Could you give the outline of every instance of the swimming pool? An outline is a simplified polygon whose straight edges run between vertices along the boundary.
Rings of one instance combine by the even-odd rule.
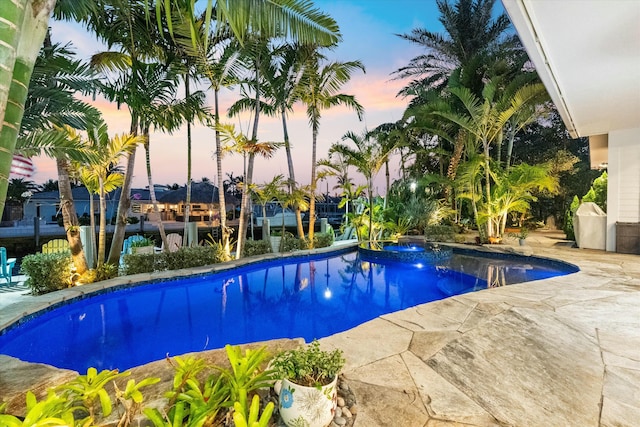
[[[392,262],[378,263],[363,260],[355,250],[308,255],[261,262],[213,274],[185,277],[124,288],[65,303],[43,313],[34,315],[0,332],[0,352],[30,362],[39,362],[83,372],[91,366],[101,369],[125,369],[169,356],[223,347],[227,343],[236,344],[280,338],[303,338],[308,341],[338,333],[385,314],[454,295],[486,288],[571,273],[578,269],[567,264],[528,257],[486,257],[457,251],[451,258],[429,265]]]

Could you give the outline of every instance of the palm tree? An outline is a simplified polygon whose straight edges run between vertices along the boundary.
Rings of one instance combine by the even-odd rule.
[[[182,100],[176,100],[178,84],[178,76],[172,68],[156,63],[154,64],[143,64],[137,71],[141,75],[136,79],[140,85],[138,89],[140,94],[138,109],[140,120],[140,128],[142,133],[149,190],[154,212],[159,215],[159,211],[152,176],[150,156],[150,128],[152,124],[156,130],[163,130],[171,132],[179,128],[186,119],[197,117],[204,122],[208,117],[208,110],[204,105],[205,98],[203,93],[199,91],[190,94],[189,98]],[[169,246],[166,240],[166,235],[161,218],[157,225],[164,246],[168,250]],[[188,218],[188,210],[185,217]]]
[[[11,164],[22,119],[24,106],[27,96],[29,83],[36,60],[47,31],[49,17],[55,5],[55,1],[19,0],[21,1],[1,2],[0,7],[0,15],[5,19],[4,30],[0,32],[0,67],[3,71],[0,75],[0,139],[0,214],[4,209]]]
[[[296,181],[287,122],[287,114],[293,110],[293,105],[299,99],[300,85],[304,72],[305,64],[314,51],[313,45],[286,44],[272,52],[272,66],[265,70],[266,83],[265,87],[267,102],[274,115],[280,115],[282,121],[284,145],[286,154],[289,176],[289,192],[294,193]],[[299,238],[304,239],[304,232],[302,224],[302,216],[299,207],[292,206],[296,213],[296,217],[299,222],[297,227]]]
[[[165,55],[159,45],[163,37],[153,25],[148,25],[146,18],[144,5],[130,0],[111,0],[114,4],[110,7],[106,7],[93,16],[89,26],[110,48],[115,46],[119,49],[101,52],[92,56],[91,63],[95,69],[109,73],[116,77],[105,82],[101,91],[107,99],[120,105],[126,104],[131,115],[130,134],[138,135],[141,122],[141,111],[147,100],[146,87],[141,80],[144,76],[145,61]],[[130,194],[135,163],[136,151],[132,151],[127,158],[124,180],[120,195],[115,228],[107,262],[114,265],[118,263],[127,225],[127,213],[131,205]]]
[[[372,139],[372,133],[366,132],[362,135],[358,135],[352,132],[347,132],[342,139],[352,141],[356,147],[354,149],[344,144],[337,143],[332,145],[330,149],[330,153],[339,153],[345,160],[349,164],[355,167],[364,176],[366,181],[369,204],[369,223],[373,224],[374,205],[373,192],[373,180],[377,174],[387,161],[390,154],[397,147],[393,144],[383,145]],[[374,227],[370,226],[368,239],[372,239],[372,233]]]
[[[1,1],[0,14],[3,18],[5,31],[0,32],[0,67],[3,71],[0,76],[0,214],[4,208],[9,173],[27,97],[27,91],[36,60],[48,29],[48,22],[53,10],[56,19],[67,19],[84,20],[96,7],[95,2],[90,0],[48,0],[44,1],[34,0]],[[72,252],[78,248],[72,248]]]
[[[106,247],[106,194],[121,186],[124,180],[123,174],[119,172],[111,173],[113,166],[117,165],[119,161],[136,148],[138,144],[142,142],[144,138],[131,135],[123,135],[109,138],[106,124],[102,122],[100,126],[87,129],[89,147],[97,154],[91,164],[77,164],[76,166],[80,171],[85,184],[89,184],[87,188],[94,188],[99,196],[99,205],[100,217],[97,258],[97,268],[101,267],[105,261]]]
[[[89,162],[94,155],[82,143],[79,138],[69,136],[65,129],[72,127],[83,129],[100,120],[100,114],[95,108],[75,98],[77,91],[88,95],[96,86],[95,74],[82,62],[73,59],[73,55],[68,46],[52,45],[49,37],[47,37],[35,63],[29,88],[29,97],[26,103],[16,150],[28,156],[44,154],[57,159],[56,163],[59,177],[58,183],[64,224],[76,269],[80,275],[88,269],[79,233],[79,224],[72,195],[69,177],[70,160]]]
[[[504,127],[514,114],[539,99],[542,88],[538,85],[526,85],[517,90],[508,102],[499,102],[495,101],[497,87],[492,80],[485,85],[482,99],[473,95],[469,89],[463,87],[450,89],[452,93],[462,102],[466,110],[464,115],[449,111],[434,111],[435,115],[440,116],[458,125],[472,136],[481,145],[484,164],[484,199],[487,217],[491,220],[486,222],[486,237],[493,237],[498,230],[494,226],[493,220],[491,184],[492,180],[490,148],[502,134]]]
[[[365,71],[364,65],[360,61],[340,62],[331,62],[321,67],[320,60],[322,56],[316,53],[307,63],[301,85],[300,100],[306,107],[306,113],[312,129],[311,174],[311,192],[315,194],[317,183],[317,172],[316,155],[317,141],[322,111],[338,105],[344,105],[355,110],[361,121],[365,110],[357,101],[354,96],[339,93],[341,87],[349,81],[353,72],[360,70]],[[309,209],[309,223],[308,238],[311,245],[313,244],[315,221],[315,197],[311,197]]]
[[[0,3],[0,16],[7,17],[8,30],[0,33],[0,68],[6,71],[0,75],[0,122],[4,124],[0,130],[0,213],[4,208],[8,178],[29,80],[38,51],[46,32],[50,15],[56,4],[55,0],[19,0]],[[236,0],[231,8],[224,2],[216,2],[216,27],[220,29],[228,25],[242,43],[249,31],[258,31],[265,35],[289,35],[296,40],[324,45],[336,44],[340,37],[338,26],[333,19],[315,9],[312,3],[302,0],[287,1],[275,0],[256,2],[252,0]],[[129,45],[131,57],[138,57],[138,49],[133,45],[150,32],[150,27],[146,25],[136,31],[129,31],[137,26],[132,19],[112,19],[118,14],[131,17],[132,5],[126,0],[111,0],[98,11],[96,3],[89,0],[59,0],[55,17],[86,19],[90,11],[94,13],[89,26],[106,39],[109,45],[116,43],[115,39],[124,35],[119,41]],[[132,154],[128,162],[127,173],[119,206],[120,220],[130,205],[129,195],[131,180],[130,175],[136,158]],[[194,28],[196,19],[195,0],[172,0],[171,3],[188,12],[189,22]],[[115,259],[124,236],[124,222],[118,220],[109,259]],[[164,8],[165,2],[156,2],[157,11],[166,13],[168,31],[172,33],[172,8]],[[210,27],[215,2],[209,0],[207,4],[205,28]],[[149,1],[145,0],[142,4],[136,3],[135,8],[145,13],[149,11]],[[132,134],[137,130],[137,119],[134,115],[132,119]],[[96,13],[107,13],[105,19],[96,19]],[[153,43],[147,46],[150,53],[153,49]],[[162,27],[162,20],[158,18],[158,25]]]
[[[244,44],[247,38],[255,34],[260,34],[266,37],[288,37],[303,43],[310,43],[326,46],[334,44],[340,39],[338,24],[332,18],[316,9],[311,1],[299,0],[278,0],[260,1],[250,0],[218,1],[208,0],[204,13],[204,25],[208,34],[213,19],[218,32],[230,29],[239,43]],[[165,13],[167,23],[173,22],[173,11],[178,10],[183,11],[192,30],[190,34],[195,34],[197,25],[196,0],[168,0],[164,2],[156,2],[156,16]],[[173,28],[169,25],[168,31],[173,35]],[[158,18],[158,25],[162,26],[162,22]],[[167,4],[173,5],[174,8],[164,6]],[[148,6],[149,0],[145,0],[145,5]],[[197,36],[193,36],[194,44]]]
[[[270,158],[281,144],[273,142],[258,142],[253,139],[249,139],[241,132],[236,132],[233,124],[220,124],[217,128],[220,132],[222,144],[226,146],[228,150],[245,153],[248,157],[246,176],[252,175],[255,156],[259,155],[266,158]],[[245,178],[243,182],[242,202],[238,236],[236,247],[236,259],[240,258],[244,242],[247,229],[247,219],[249,208],[249,200],[252,184],[250,179]],[[243,232],[243,223],[244,225],[244,234]]]
[[[519,46],[517,35],[506,36],[506,32],[511,26],[508,17],[503,13],[494,18],[492,13],[496,0],[457,0],[452,4],[447,0],[435,0],[441,15],[439,19],[445,30],[445,34],[435,33],[423,28],[415,28],[408,34],[401,34],[400,37],[424,48],[426,53],[411,59],[409,64],[395,71],[398,79],[415,78],[400,93],[406,96],[421,96],[429,88],[445,88],[454,70],[467,72],[466,78],[472,82],[468,85],[475,93],[482,88],[482,79],[490,62],[482,59],[498,51],[504,56],[505,52]]]

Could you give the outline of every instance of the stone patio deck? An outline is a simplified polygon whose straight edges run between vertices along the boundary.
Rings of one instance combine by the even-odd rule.
[[[558,233],[536,233],[527,240],[536,255],[560,259],[578,265],[582,271],[566,276],[490,289],[454,297],[383,316],[351,330],[323,339],[323,344],[344,349],[347,360],[345,375],[358,397],[359,407],[357,425],[370,426],[640,426],[640,257],[566,247]]]
[[[454,297],[383,316],[353,329],[321,340],[323,347],[341,347],[347,360],[344,373],[358,400],[357,426],[387,426],[429,427],[450,426],[640,426],[640,256],[571,248],[564,244],[561,233],[537,233],[530,235],[528,242],[535,255],[560,259],[578,265],[582,271],[566,276],[490,289]],[[19,312],[30,311],[26,305],[31,297],[22,298],[3,308],[0,293],[0,325]],[[8,374],[0,365],[0,383]]]

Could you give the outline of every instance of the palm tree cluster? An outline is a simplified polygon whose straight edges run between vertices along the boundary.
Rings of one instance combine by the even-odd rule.
[[[235,257],[241,256],[250,216],[250,197],[261,189],[252,182],[256,158],[269,157],[281,146],[286,150],[288,177],[278,177],[278,200],[285,200],[298,214],[298,237],[313,245],[317,183],[328,175],[337,176],[346,203],[359,204],[361,234],[372,240],[380,235],[392,210],[403,204],[388,197],[410,197],[403,206],[415,205],[415,212],[428,215],[418,204],[431,206],[440,212],[414,222],[422,224],[447,215],[458,224],[472,217],[483,239],[502,235],[509,215],[519,212],[521,220],[538,194],[555,192],[559,181],[550,164],[527,165],[514,149],[529,126],[542,124],[550,107],[545,91],[504,14],[494,16],[495,0],[436,0],[445,32],[441,34],[420,28],[398,36],[421,47],[425,51],[393,74],[407,83],[398,95],[409,99],[403,119],[360,133],[351,131],[331,147],[328,159],[317,160],[317,144],[323,112],[337,105],[347,106],[362,119],[365,110],[354,96],[342,93],[343,86],[365,66],[359,61],[331,61],[327,54],[342,39],[336,22],[307,0],[246,0],[197,2],[193,0],[63,0],[53,1],[17,0],[16,33],[0,47],[10,51],[2,56],[13,76],[0,75],[0,119],[5,118],[0,135],[0,209],[4,206],[8,168],[13,152],[29,155],[44,154],[57,160],[63,217],[74,257],[82,272],[83,256],[69,181],[77,176],[102,202],[105,192],[122,186],[114,235],[107,255],[101,227],[97,263],[117,264],[124,237],[137,145],[143,146],[151,199],[156,209],[151,158],[151,130],[170,132],[187,126],[187,201],[189,207],[191,179],[191,126],[197,123],[214,128],[217,183],[224,183],[224,157],[239,152],[246,159],[241,181],[235,183],[242,196]],[[75,60],[68,46],[52,45],[45,32],[50,12],[58,19],[82,21],[109,49],[94,55],[88,65]],[[296,104],[304,106],[311,131],[311,182],[307,187],[297,183],[287,122]],[[129,134],[110,137],[98,111],[75,96],[97,94],[128,109],[131,119]],[[230,117],[248,113],[251,124],[246,134],[225,122],[219,103],[221,89],[239,87],[239,97],[227,112]],[[260,117],[278,117],[282,123],[282,141],[258,141]],[[225,186],[219,184],[222,240],[228,258],[231,254],[231,230],[226,223]],[[386,177],[386,196],[377,207],[373,179],[384,169]],[[390,183],[389,161],[394,155],[400,157],[401,183]],[[359,170],[366,184],[354,190],[349,174],[350,167]],[[12,16],[11,4],[0,4],[0,16]],[[305,235],[300,212],[308,210],[309,227]],[[406,228],[408,221],[393,215],[396,228]],[[213,94],[213,107],[206,106],[206,91]],[[31,80],[28,92],[13,90]],[[159,232],[164,242],[166,236],[160,221]],[[24,104],[24,114],[12,108]],[[24,28],[39,28],[29,34]],[[415,188],[424,193],[415,198]]]
[[[2,128],[0,158],[0,209],[4,204],[12,153],[49,156],[57,160],[64,223],[78,272],[82,274],[86,269],[71,192],[71,181],[79,178],[102,202],[105,192],[121,186],[116,226],[108,256],[101,226],[97,263],[117,264],[124,237],[132,179],[138,144],[144,148],[150,195],[156,209],[151,160],[151,129],[172,132],[186,124],[187,128],[187,186],[191,185],[191,125],[197,122],[216,129],[217,182],[223,183],[223,156],[230,151],[240,152],[248,158],[243,178],[245,188],[251,188],[255,156],[269,156],[282,145],[286,147],[289,166],[288,189],[294,195],[300,186],[296,183],[286,121],[296,102],[306,104],[313,133],[311,167],[315,171],[316,142],[322,110],[341,104],[353,107],[361,117],[363,109],[352,96],[341,94],[339,88],[348,81],[353,71],[365,69],[360,62],[330,62],[322,53],[340,41],[341,37],[335,20],[315,8],[311,2],[296,0],[253,1],[249,0],[211,1],[197,7],[194,0],[68,0],[50,1],[21,0],[0,5],[0,15],[16,19],[16,32],[0,43],[1,49],[9,48],[4,69],[14,70],[14,76],[2,74],[0,94],[19,95],[19,99],[0,98],[0,119],[5,118]],[[75,60],[69,46],[51,45],[46,23],[52,13],[56,19],[71,19],[80,22],[106,44],[108,50],[93,55],[89,65]],[[75,96],[96,94],[127,108],[131,118],[129,134],[110,137],[98,111]],[[244,110],[251,112],[254,121],[249,136],[237,132],[223,121],[218,101],[219,90],[239,85],[241,97],[229,111],[230,117]],[[282,117],[284,142],[262,142],[257,140],[259,119],[266,114]],[[249,210],[249,192],[244,190],[238,235],[237,257],[242,251]],[[230,230],[225,223],[224,187],[220,185],[220,215],[226,252],[230,254]],[[211,90],[214,96],[213,108],[206,107],[204,91],[193,90],[194,86]],[[12,88],[28,86],[29,92],[20,93]],[[24,104],[24,113],[11,109]],[[161,239],[166,239],[160,222]],[[310,231],[312,242],[313,222]]]
[[[446,0],[436,0],[445,32],[441,35],[421,28],[399,37],[421,46],[425,53],[414,58],[405,66],[395,72],[397,78],[412,78],[399,94],[411,99],[401,122],[404,133],[401,144],[413,158],[403,178],[418,181],[452,213],[454,223],[472,217],[483,240],[502,237],[509,214],[517,212],[523,218],[537,194],[557,191],[558,176],[550,173],[552,166],[546,162],[531,166],[523,162],[514,165],[513,147],[516,135],[528,125],[543,120],[550,107],[547,94],[504,14],[493,17],[495,0],[459,0],[452,3]]]
[[[423,48],[424,52],[393,73],[395,77],[408,82],[397,95],[408,98],[409,103],[402,119],[395,123],[386,123],[362,134],[349,132],[330,149],[330,157],[322,161],[323,173],[339,176],[345,200],[360,199],[364,206],[359,216],[352,216],[361,233],[371,240],[398,230],[419,229],[422,233],[426,225],[447,221],[462,225],[472,219],[483,241],[502,237],[509,218],[517,218],[521,223],[539,195],[551,195],[558,191],[559,176],[572,168],[554,168],[558,160],[554,154],[532,166],[524,162],[525,158],[514,155],[514,143],[526,144],[524,131],[531,125],[544,126],[552,110],[544,87],[540,82],[506,15],[494,15],[495,0],[436,0],[444,33],[437,33],[421,28],[398,36]],[[386,197],[376,205],[372,182],[384,165],[386,174]],[[400,158],[401,178],[391,185],[389,177],[389,158],[394,155]],[[354,191],[347,172],[349,167],[356,167],[367,184]],[[573,160],[562,163],[573,165],[578,159]]]

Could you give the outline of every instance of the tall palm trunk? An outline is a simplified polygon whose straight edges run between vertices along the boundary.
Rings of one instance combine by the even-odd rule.
[[[317,143],[318,127],[317,123],[313,123],[312,128],[312,137],[311,176],[310,195],[309,214],[308,245],[310,249],[314,247],[315,215],[315,195],[317,183],[316,159]]]
[[[386,183],[385,181],[386,187],[385,192],[384,203],[383,208],[386,209],[387,208],[387,204],[388,196],[390,185],[390,178],[389,161],[387,156],[387,160],[383,163],[385,163],[385,177]]]
[[[186,246],[188,241],[188,224],[190,216],[190,211],[192,183],[191,169],[192,165],[191,150],[191,118],[187,122],[187,173],[186,196],[184,218],[183,245]],[[189,74],[185,73],[184,79],[185,89],[185,99],[188,99],[190,95],[189,78]],[[166,251],[169,251],[168,245],[164,245]]]
[[[488,221],[487,222],[487,237],[494,237],[493,223],[491,192],[490,160],[489,155],[490,155],[489,148],[490,147],[489,142],[485,140],[483,142],[485,169],[485,186],[487,210]]]
[[[226,224],[226,207],[225,194],[223,182],[222,159],[222,150],[219,126],[219,89],[215,87],[214,94],[215,122],[216,126],[215,136],[216,154],[216,163],[218,183],[219,210],[222,244],[224,249],[225,257],[230,258],[230,231]]]
[[[159,231],[163,247],[168,249],[169,247],[167,240],[163,222],[161,217],[155,192],[155,188],[153,183],[150,159],[149,129],[147,125],[144,130],[144,142],[146,166],[147,177],[148,181],[150,198],[152,203],[153,208],[153,212],[157,214],[159,218],[158,224],[158,231]]]
[[[0,173],[0,216],[4,209],[11,165],[18,133],[22,119],[29,84],[35,61],[42,45],[48,26],[48,21],[56,0],[16,0],[12,1],[2,0],[0,4],[0,14],[5,20],[0,33]]]
[[[250,208],[250,190],[252,182],[253,169],[255,158],[255,153],[252,149],[249,153],[246,173],[243,190],[241,208],[241,212],[239,220],[236,254],[236,259],[240,259],[246,238],[248,224],[250,218],[249,214]],[[260,80],[259,65],[260,57],[255,60],[256,84],[255,114],[251,139],[251,143],[254,144],[257,142],[257,138],[260,110]]]
[[[104,187],[104,181],[101,175],[98,179],[99,181],[99,198],[100,222],[97,260],[97,268],[101,267],[104,264],[106,252],[106,195]]]
[[[91,230],[90,237],[91,241],[88,243],[91,245],[92,249],[91,253],[93,254],[93,258],[91,264],[95,266],[97,262],[96,241],[96,233],[95,226],[96,228],[95,219],[94,192],[89,190],[89,201],[90,205],[89,209],[90,213],[90,224]],[[100,213],[101,219],[102,217],[102,213]],[[99,208],[101,207],[99,201]],[[103,261],[104,259],[104,253],[103,255]],[[86,259],[86,252],[85,257]]]
[[[370,177],[367,180],[368,193],[369,203],[369,219],[368,236],[368,240],[371,241],[372,240],[373,220],[374,201],[373,198],[373,181]]]
[[[455,206],[455,198],[452,193],[453,191],[452,186],[455,179],[457,172],[459,166],[464,152],[465,140],[466,135],[464,131],[460,130],[456,136],[456,140],[454,146],[454,150],[451,157],[447,170],[447,178],[452,184],[444,188],[444,194],[445,200],[451,199],[451,205],[453,209]]]
[[[286,118],[286,110],[283,105],[281,108],[281,113],[283,129],[284,143],[287,160],[289,175],[289,180],[288,187],[291,195],[295,190],[296,182],[293,161],[289,136]],[[294,208],[296,215],[298,238],[304,239],[304,231],[302,223],[302,218],[300,206],[296,202]]]
[[[513,130],[509,130],[507,137],[507,145],[505,163],[505,171],[509,171],[511,164],[512,153],[513,149],[513,145],[515,137],[515,133]]]
[[[296,185],[296,182],[294,168],[292,155],[290,141],[287,124],[286,117],[286,111],[284,105],[281,109],[281,113],[283,130],[284,143],[287,160],[288,169],[289,175],[289,189],[292,193]]]
[[[112,237],[112,241],[107,262],[114,265],[118,265],[126,231],[127,221],[127,217],[131,204],[130,194],[135,160],[136,150],[133,150],[127,157],[127,162],[126,171],[121,189],[116,218],[116,226]],[[138,136],[138,115],[132,112],[131,124],[130,129],[130,134]]]
[[[88,268],[81,241],[80,236],[79,224],[73,199],[69,177],[69,166],[68,161],[59,157],[56,161],[58,172],[58,181],[60,200],[60,206],[67,237],[69,244],[74,265],[78,274],[83,275],[88,269]]]

